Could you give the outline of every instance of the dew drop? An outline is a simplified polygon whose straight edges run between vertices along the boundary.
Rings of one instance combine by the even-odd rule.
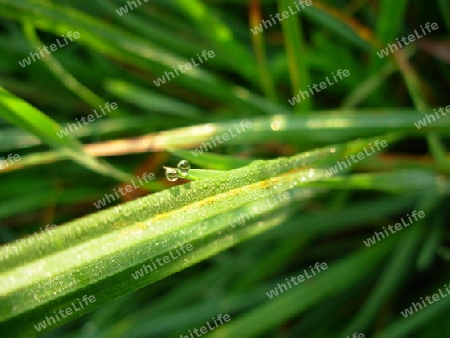
[[[179,176],[178,170],[175,169],[170,167],[164,167],[164,168],[166,172],[166,178],[170,181],[174,181],[178,180]]]
[[[188,161],[187,160],[183,160],[179,162],[178,167],[177,167],[179,171],[183,174],[187,174],[191,167]]]

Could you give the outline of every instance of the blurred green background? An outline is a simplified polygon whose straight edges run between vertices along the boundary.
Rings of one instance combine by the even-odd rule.
[[[0,99],[0,158],[19,153],[21,159],[0,171],[0,243],[10,243],[50,224],[58,225],[98,211],[94,203],[143,173],[155,173],[149,184],[116,200],[111,207],[188,181],[168,182],[162,166],[175,166],[180,159],[188,159],[195,168],[229,170],[248,164],[252,159],[273,159],[348,141],[391,137],[388,148],[354,165],[337,176],[356,175],[362,180],[334,186],[331,181],[321,186],[326,192],[284,207],[289,216],[276,219],[276,225],[196,265],[119,298],[82,317],[41,336],[46,337],[181,337],[221,313],[230,313],[232,320],[219,330],[207,334],[213,337],[346,337],[361,332],[367,337],[450,337],[450,296],[404,319],[400,312],[449,283],[448,221],[450,157],[449,153],[450,117],[443,116],[419,129],[413,124],[449,103],[450,55],[450,3],[446,0],[425,1],[415,0],[312,0],[312,5],[255,35],[250,29],[295,5],[293,1],[281,0],[142,0],[126,1],[104,0],[79,1],[0,0],[0,87],[4,87]],[[426,218],[369,248],[362,241],[415,210],[425,210]],[[327,262],[329,270],[271,300],[265,293],[317,262]],[[241,121],[252,121],[253,128],[197,157],[190,151]],[[376,53],[428,23],[436,23],[439,28],[382,59]],[[345,68],[351,75],[291,107],[287,100]],[[55,131],[93,113],[110,101],[119,107],[65,137],[57,138]],[[22,68],[19,62],[70,32],[79,32],[79,38]],[[155,81],[173,68],[195,59],[204,51],[214,51],[214,57],[158,86]]]

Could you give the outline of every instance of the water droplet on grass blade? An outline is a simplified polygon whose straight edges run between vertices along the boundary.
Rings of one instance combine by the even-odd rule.
[[[177,167],[179,171],[183,174],[187,174],[191,167],[188,161],[187,160],[183,160],[179,162],[178,167]]]
[[[170,167],[162,167],[165,169],[166,173],[166,178],[170,181],[174,181],[178,180],[179,176],[179,174],[178,170]]]

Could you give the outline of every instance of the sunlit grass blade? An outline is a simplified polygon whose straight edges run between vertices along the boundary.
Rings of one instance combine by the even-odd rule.
[[[272,226],[258,227],[245,227],[238,231],[243,237],[233,234],[234,227],[227,224],[238,216],[238,208],[247,204],[265,203],[266,199],[290,190],[296,185],[325,178],[325,174],[308,168],[292,175],[287,173],[311,166],[322,166],[336,156],[342,156],[349,151],[363,148],[364,143],[358,141],[346,145],[333,147],[334,151],[330,157],[330,148],[324,148],[290,157],[269,161],[257,161],[245,167],[229,171],[215,177],[175,187],[98,213],[76,221],[54,230],[24,252],[20,252],[5,260],[0,267],[0,297],[5,298],[0,313],[0,326],[12,332],[31,332],[33,328],[16,325],[20,321],[27,321],[68,306],[75,297],[81,297],[88,291],[96,296],[96,302],[88,309],[84,309],[71,318],[81,315],[119,296],[148,284],[212,255],[249,236],[268,230]],[[130,273],[143,263],[187,243],[192,243],[197,249],[196,253],[188,256],[181,262],[176,262],[163,272],[149,275],[130,284]],[[0,257],[9,257],[14,243],[0,248]],[[302,189],[293,192],[293,198],[313,196],[308,190]],[[286,199],[265,210],[277,209],[291,201]],[[54,283],[55,279],[64,279],[61,285]],[[45,276],[37,272],[42,269],[47,271]],[[63,259],[66,264],[62,265],[55,263]],[[117,264],[109,264],[112,258]],[[56,287],[59,291],[48,292]],[[30,298],[30,293],[38,296]]]
[[[422,135],[428,132],[433,131],[443,135],[450,135],[450,116],[441,117],[439,123],[429,124],[417,129],[414,124],[423,119],[423,115],[419,114],[412,110],[401,110],[391,111],[387,110],[371,111],[342,110],[305,116],[290,116],[278,115],[271,117],[252,118],[219,123],[211,123],[189,127],[179,128],[129,139],[123,139],[107,141],[85,145],[85,151],[94,156],[114,156],[152,151],[161,151],[188,148],[202,147],[204,142],[211,142],[211,137],[220,136],[226,133],[234,136],[228,140],[226,144],[259,144],[266,141],[269,135],[278,141],[307,146],[343,142],[359,137],[369,137],[387,132],[391,132],[399,134]],[[246,123],[251,122],[253,126],[238,134],[234,128],[242,122]],[[7,170],[13,170],[20,168],[20,164],[12,164]],[[51,159],[46,154],[42,159]],[[53,155],[56,160],[62,155]],[[297,138],[300,131],[302,138]],[[46,160],[41,163],[51,163]],[[33,159],[34,165],[38,163]]]
[[[76,139],[69,135],[65,137],[60,138],[57,133],[61,131],[61,127],[54,121],[46,115],[26,102],[8,92],[0,87],[0,116],[19,127],[39,137],[46,143],[60,152],[65,154],[69,158],[88,168],[104,175],[113,177],[119,180],[130,181],[133,177],[101,162],[85,153],[82,146]]]
[[[83,127],[73,131],[72,136],[78,139],[85,139],[89,137],[97,140],[102,139],[106,139],[112,135],[128,135],[148,130],[155,126],[155,121],[144,117],[129,117],[110,119],[101,119],[84,126]],[[30,149],[43,143],[39,138],[28,132],[19,128],[13,127],[8,127],[10,128],[1,129],[0,136],[0,151],[8,151],[16,149]],[[60,121],[60,124],[67,124],[68,120],[66,123]]]
[[[176,129],[155,134],[146,135],[129,141],[133,146],[131,150],[129,146],[125,140],[116,140],[99,144],[92,144],[87,146],[88,151],[97,156],[118,155],[129,152],[136,152],[155,151],[178,148],[193,148],[202,146],[202,142],[212,142],[211,137],[226,134],[231,137],[226,144],[257,144],[267,140],[268,135],[272,134],[271,138],[281,142],[290,142],[295,144],[320,145],[347,141],[359,137],[369,137],[390,132],[405,133],[412,135],[421,135],[430,131],[435,131],[443,135],[449,135],[450,117],[446,116],[442,117],[438,123],[425,125],[418,130],[414,124],[423,119],[423,115],[417,113],[412,110],[401,109],[391,110],[350,110],[324,111],[304,116],[275,115],[270,117],[251,118],[220,123],[212,123]],[[235,129],[237,125],[246,123],[249,127],[239,133]],[[109,153],[102,152],[106,144],[113,150]],[[298,137],[301,132],[302,138]]]
[[[290,189],[290,183],[276,178],[266,179],[278,172],[283,172],[297,166],[303,161],[313,160],[302,155],[287,162],[283,160],[265,164],[261,163],[238,169],[209,180],[204,180],[177,187],[73,222],[57,229],[24,252],[20,252],[3,262],[0,268],[0,297],[4,299],[0,313],[0,327],[16,333],[32,332],[34,328],[17,325],[18,321],[33,323],[32,319],[68,306],[77,297],[81,297],[88,291],[96,296],[96,301],[90,309],[81,309],[71,320],[115,298],[173,273],[224,249],[241,239],[226,222],[238,216],[232,210],[241,205],[254,201],[264,201],[274,193],[269,190],[272,185],[278,185],[277,194]],[[133,282],[130,273],[142,263],[186,243],[192,243],[196,252],[160,271]],[[245,236],[254,235],[271,227],[249,227],[240,230]],[[1,256],[9,256],[12,245],[0,249]],[[63,285],[57,286],[53,280],[63,278]],[[66,261],[64,265],[54,264],[62,259]],[[45,268],[46,276],[36,272]],[[58,292],[48,292],[53,287],[57,287]],[[219,217],[221,221],[213,223],[214,217]],[[251,184],[243,191],[241,185]],[[318,152],[313,158],[322,159]],[[117,264],[108,264],[112,258]],[[203,212],[196,212],[200,206]],[[36,297],[29,297],[31,291]],[[11,276],[16,282],[11,284]],[[67,323],[65,319],[58,324]]]
[[[227,62],[244,77],[251,81],[256,81],[256,69],[251,55],[244,45],[236,39],[231,28],[223,23],[212,8],[208,8],[202,1],[194,0],[188,3],[181,0],[174,0],[182,10],[182,11],[194,25],[196,25],[217,50],[221,50],[222,52],[227,54]],[[209,29],[202,29],[207,26]]]

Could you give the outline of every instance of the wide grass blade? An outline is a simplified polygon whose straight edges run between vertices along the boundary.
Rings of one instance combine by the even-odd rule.
[[[236,228],[230,225],[241,212],[240,207],[244,206],[248,212],[256,205],[266,204],[268,200],[287,192],[297,185],[325,178],[325,173],[311,169],[301,169],[313,165],[318,169],[333,158],[364,147],[364,143],[357,141],[344,146],[335,146],[330,156],[330,147],[272,161],[256,161],[248,166],[230,171],[215,177],[178,186],[77,220],[41,236],[40,240],[11,256],[14,246],[23,244],[27,239],[0,248],[0,257],[6,258],[0,267],[0,323],[0,327],[16,334],[31,333],[34,328],[21,326],[19,322],[33,323],[38,318],[67,307],[78,297],[82,297],[87,293],[94,295],[97,300],[88,308],[84,308],[70,317],[71,320],[119,296],[137,289],[187,267],[226,248],[235,243],[273,227],[286,217],[285,210],[272,216],[265,227],[251,226]],[[153,259],[190,242],[196,250],[167,267],[134,281],[130,274]],[[292,192],[292,200],[288,197],[265,209],[264,213],[278,209],[298,198],[307,198],[314,195],[314,191],[302,189]],[[57,325],[66,323],[69,319],[63,319]],[[296,170],[302,170],[295,174],[287,174]],[[56,264],[64,258],[64,265]],[[45,276],[39,272],[45,269]]]

